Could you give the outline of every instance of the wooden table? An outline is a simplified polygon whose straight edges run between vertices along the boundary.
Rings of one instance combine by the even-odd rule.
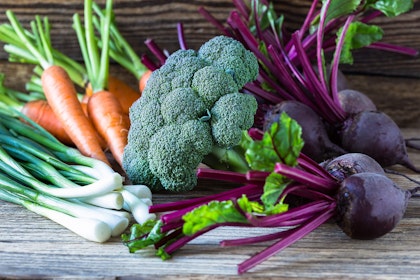
[[[88,242],[56,224],[17,206],[0,201],[0,279],[175,279],[281,279],[418,279],[420,274],[420,198],[416,197],[410,200],[404,219],[392,232],[381,238],[371,241],[360,241],[348,239],[333,222],[325,224],[295,244],[243,275],[237,276],[237,265],[269,244],[224,248],[218,245],[220,240],[271,232],[269,229],[249,229],[223,228],[212,231],[195,240],[176,253],[172,259],[164,262],[154,256],[152,249],[130,254],[118,237],[104,244]],[[403,130],[405,137],[420,136],[420,59],[369,50],[365,50],[357,53],[355,65],[343,67],[353,88],[363,91],[373,99],[379,109],[390,115]],[[205,1],[146,1],[142,0],[124,1],[115,0],[116,14],[120,21],[121,30],[139,53],[146,51],[142,41],[150,36],[164,47],[173,50],[177,48],[176,23],[183,20],[191,48],[197,47],[217,32],[196,13],[198,6],[205,5],[220,19],[225,19],[232,5],[230,0]],[[2,0],[0,4],[0,22],[6,21],[2,10],[11,9],[27,23],[36,14],[49,15],[55,27],[52,35],[55,46],[72,57],[80,58],[75,37],[71,33],[71,14],[82,10],[83,0],[56,1],[37,1],[35,5],[26,1]],[[400,44],[420,49],[420,2],[416,0],[413,11],[397,20],[382,19],[378,21],[385,29],[386,41]],[[5,54],[0,51],[0,72],[6,73],[6,84],[21,90],[31,73],[31,67],[7,63]],[[274,1],[277,7],[284,12],[293,24],[298,25],[308,9],[310,1],[306,0]],[[155,195],[153,201],[157,203],[213,193],[221,189],[216,182],[201,182],[195,190],[187,194],[169,195]],[[127,73],[114,65],[111,69],[114,74],[129,81],[134,81]],[[393,179],[405,189],[414,185],[406,179],[393,175]],[[410,150],[410,158],[420,167],[420,152]],[[398,166],[394,168],[420,181],[420,176]]]

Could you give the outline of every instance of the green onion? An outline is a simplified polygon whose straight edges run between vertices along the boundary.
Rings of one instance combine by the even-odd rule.
[[[150,214],[149,211],[149,205],[129,191],[122,189],[121,193],[123,196],[126,210],[130,211],[132,214],[137,223],[142,224],[148,220],[152,220],[156,218],[156,214]]]
[[[47,132],[29,120],[25,122],[19,120],[22,116],[17,113],[15,117],[1,111],[0,116],[0,199],[21,205],[32,211],[59,223],[87,239],[99,242],[103,242],[111,236],[117,236],[124,232],[133,216],[131,212],[121,211],[125,201],[122,192],[122,176],[107,165],[98,160],[84,156],[78,150],[64,145]],[[143,213],[138,212],[135,217],[150,218],[147,207],[143,207]],[[147,187],[142,186],[143,192],[149,197]],[[87,229],[82,229],[82,224]],[[77,184],[75,178],[80,182]]]
[[[45,217],[61,225],[77,234],[82,237],[88,240],[101,243],[107,241],[111,236],[111,228],[105,223],[101,221],[95,219],[74,217],[56,210],[42,206],[38,204],[31,201],[26,200],[12,193],[0,189],[0,199],[6,201],[14,203],[23,206],[29,210],[40,215]]]

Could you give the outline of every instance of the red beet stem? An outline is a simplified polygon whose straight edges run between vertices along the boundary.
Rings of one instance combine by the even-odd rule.
[[[334,217],[335,213],[335,203],[331,203],[330,207],[320,214],[314,219],[300,226],[294,231],[289,235],[285,237],[276,243],[262,251],[238,265],[238,273],[242,274],[246,272],[282,250],[296,242],[304,237],[333,217]]]

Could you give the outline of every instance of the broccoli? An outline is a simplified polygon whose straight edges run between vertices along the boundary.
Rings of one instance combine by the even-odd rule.
[[[259,66],[256,58],[254,54],[244,48],[240,42],[224,36],[218,36],[202,45],[198,51],[198,56],[207,61],[213,65],[223,69],[225,72],[231,74],[240,89],[247,83],[256,79],[259,71]]]
[[[257,104],[254,97],[248,94],[239,93],[237,92],[224,95],[217,100],[210,111],[211,117],[211,121],[212,135],[217,145],[223,148],[227,148],[235,146],[241,141],[242,135],[242,131],[251,127],[254,122],[254,115],[257,109]],[[225,132],[229,131],[229,133]]]
[[[218,36],[205,43],[198,51],[190,50],[179,50],[171,54],[163,65],[152,73],[141,97],[130,107],[130,118],[131,124],[128,137],[128,142],[123,154],[123,167],[131,183],[148,185],[153,191],[166,190],[176,192],[191,190],[197,185],[196,167],[212,155],[226,158],[229,153],[220,152],[224,150],[232,152],[239,143],[243,132],[252,126],[257,108],[257,102],[254,96],[240,92],[246,83],[255,80],[258,74],[258,63],[256,57],[239,42],[227,36]]]

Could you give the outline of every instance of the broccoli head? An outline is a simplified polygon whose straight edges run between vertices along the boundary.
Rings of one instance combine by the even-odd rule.
[[[148,185],[152,190],[186,191],[192,189],[197,184],[196,169],[200,162],[216,148],[234,147],[239,144],[243,130],[247,130],[252,126],[257,108],[257,103],[254,97],[240,92],[241,88],[248,82],[253,81],[258,73],[258,64],[254,55],[243,47],[243,45],[231,38],[219,36],[204,44],[198,52],[193,50],[179,50],[170,55],[162,66],[152,73],[141,96],[130,108],[130,118],[131,124],[128,136],[128,143],[123,154],[123,167],[132,183]]]

